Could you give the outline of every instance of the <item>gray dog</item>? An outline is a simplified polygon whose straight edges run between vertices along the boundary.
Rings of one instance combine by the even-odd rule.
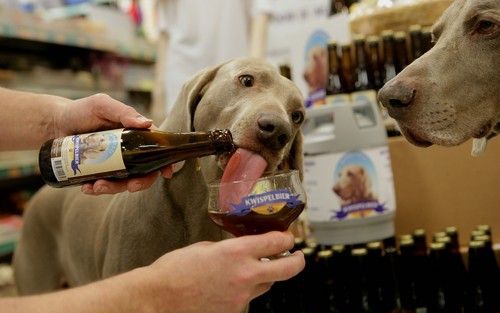
[[[160,179],[148,190],[135,193],[124,193],[108,196],[90,196],[82,194],[79,188],[54,189],[46,186],[34,196],[25,214],[23,233],[15,255],[14,264],[17,286],[21,294],[32,294],[46,292],[60,288],[62,282],[75,286],[87,283],[150,264],[166,252],[203,240],[222,240],[225,234],[207,217],[207,182],[221,177],[227,158],[212,156],[196,160],[187,160],[170,180]],[[303,99],[299,90],[291,81],[281,76],[271,65],[256,59],[237,59],[222,65],[202,71],[184,85],[171,114],[159,129],[166,131],[179,132],[229,128],[237,146],[259,153],[267,162],[269,170],[288,168],[302,170],[302,136],[300,128],[304,115]]]
[[[434,144],[449,146],[460,144],[473,137],[476,148],[480,150],[484,149],[487,138],[493,137],[500,128],[500,0],[455,0],[433,27],[434,47],[407,67],[380,90],[378,98],[388,110],[389,115],[397,120],[402,132],[411,143],[420,146],[427,146]]]

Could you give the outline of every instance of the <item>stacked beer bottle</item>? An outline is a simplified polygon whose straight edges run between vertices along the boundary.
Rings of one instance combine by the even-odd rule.
[[[426,233],[422,228],[399,238],[397,247],[389,242],[375,242],[359,245],[344,245],[324,246],[298,239],[295,249],[302,249],[306,259],[306,268],[297,276],[288,281],[275,283],[270,291],[252,302],[250,308],[251,313],[385,313],[431,313],[442,312],[453,313],[500,312],[500,274],[491,239],[491,229],[486,225],[480,225],[473,231],[466,251],[460,251],[459,234],[455,227],[448,227],[444,231],[433,234],[432,241],[428,242]]]
[[[354,103],[362,99],[377,102],[376,93],[382,86],[398,74],[409,64],[421,56],[431,48],[431,33],[429,27],[423,28],[419,25],[412,25],[407,32],[386,30],[378,36],[369,36],[355,35],[351,43],[340,43],[333,41],[327,44],[328,66],[328,72],[327,83],[325,87],[326,96],[325,103]],[[394,128],[393,121],[382,112],[388,131],[388,136],[400,134]],[[283,64],[279,67],[284,76],[291,78],[290,71],[292,66],[288,64]]]

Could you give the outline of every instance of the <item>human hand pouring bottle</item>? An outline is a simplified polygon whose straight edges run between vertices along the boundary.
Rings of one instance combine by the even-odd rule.
[[[61,187],[81,184],[99,179],[119,179],[145,175],[166,166],[186,159],[218,154],[228,153],[234,150],[232,136],[229,130],[214,130],[206,132],[172,133],[146,129],[130,129],[126,128],[69,136],[50,140],[43,144],[39,154],[39,164],[42,177],[47,184],[54,187]]]

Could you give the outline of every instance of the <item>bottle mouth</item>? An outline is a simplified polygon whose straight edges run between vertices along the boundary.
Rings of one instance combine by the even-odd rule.
[[[211,131],[210,130],[209,136],[210,140],[215,143],[214,144],[216,149],[220,152],[224,152],[229,154],[234,152],[237,148],[233,141],[232,135],[229,129],[216,129]]]

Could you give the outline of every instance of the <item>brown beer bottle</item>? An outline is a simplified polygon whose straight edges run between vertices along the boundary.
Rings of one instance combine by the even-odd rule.
[[[374,36],[370,36],[367,40],[368,50],[368,56],[370,67],[372,72],[370,76],[369,76],[372,80],[372,84],[376,90],[381,88],[383,84],[383,81],[381,65],[381,58],[379,52],[379,37]]]
[[[432,33],[430,28],[428,27],[426,27],[422,29],[422,52],[425,53],[431,49],[433,45],[432,40]]]
[[[342,88],[344,92],[349,93],[353,91],[353,64],[351,54],[351,46],[348,44],[343,44],[341,47],[341,71],[342,75],[340,76],[341,80]]]
[[[422,27],[419,25],[411,25],[409,28],[410,39],[411,49],[411,57],[412,61],[414,61],[425,53],[423,50]]]
[[[395,53],[394,32],[390,30],[382,31],[383,51],[383,61],[382,80],[383,85],[396,76]]]
[[[394,36],[395,44],[395,61],[396,73],[400,72],[409,64],[407,47],[406,44],[406,33],[404,32],[396,32]]]
[[[43,144],[39,153],[39,164],[42,177],[46,183],[54,187],[61,187],[81,184],[103,178],[110,179],[120,179],[128,177],[141,176],[157,170],[167,165],[191,158],[231,152],[234,148],[232,136],[229,130],[214,130],[207,132],[177,133],[168,133],[155,130],[125,128],[70,136],[49,140]]]
[[[356,65],[354,69],[354,87],[355,91],[359,91],[373,89],[372,82],[371,76],[370,65],[368,62],[368,58],[365,46],[365,37],[361,35],[357,35],[354,39],[355,63]]]
[[[337,49],[337,43],[333,41],[328,44],[327,48],[328,52],[328,76],[326,90],[326,103],[346,103],[350,101],[349,96],[343,88],[342,81],[342,72],[340,64],[340,60]]]
[[[466,312],[473,312],[488,313],[499,312],[500,304],[498,297],[500,290],[500,284],[498,281],[498,268],[492,267],[489,260],[490,258],[488,251],[488,249],[483,241],[472,241],[469,243],[468,258],[469,285],[467,299]]]
[[[416,255],[421,256],[427,256],[428,250],[426,233],[424,229],[420,228],[416,229],[413,233],[413,237],[415,244],[415,251]]]
[[[328,44],[327,48],[328,54],[328,77],[326,89],[326,97],[331,96],[342,93],[342,88],[340,80],[341,75],[340,70],[339,59],[337,51],[337,44],[334,40]]]

